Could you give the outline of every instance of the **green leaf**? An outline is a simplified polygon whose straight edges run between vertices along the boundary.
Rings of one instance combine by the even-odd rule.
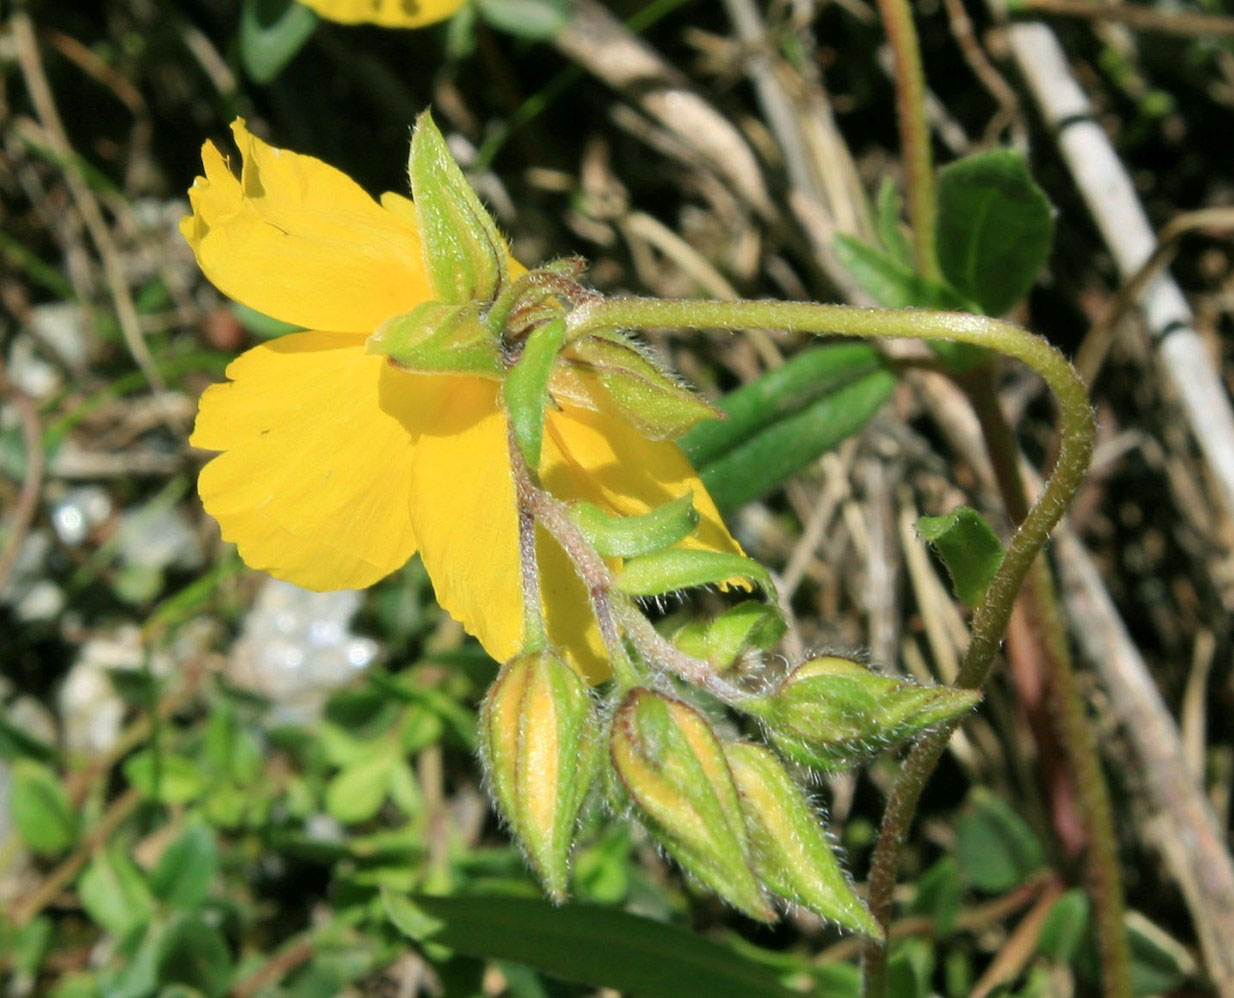
[[[914,254],[901,222],[901,199],[896,185],[889,177],[881,183],[877,199],[877,226],[880,242],[889,257],[907,269],[912,269],[914,265]]]
[[[653,596],[693,587],[724,583],[735,578],[747,578],[757,583],[770,600],[775,600],[774,584],[768,571],[757,561],[738,555],[708,550],[668,549],[628,560],[617,574],[616,585],[620,591],[633,596]]]
[[[891,395],[896,378],[887,370],[875,370],[847,384],[799,411],[770,425],[717,459],[699,468],[700,477],[721,512],[732,510],[771,491],[867,424]]]
[[[883,251],[870,246],[847,234],[837,234],[834,246],[837,258],[858,284],[882,305],[891,308],[924,307],[948,309],[965,306],[964,299],[946,286],[926,279],[915,273],[910,265],[901,262]]]
[[[1006,803],[979,787],[971,793],[969,805],[956,823],[956,855],[961,867],[974,887],[991,894],[1004,892],[1016,886],[1043,866],[1043,849],[1026,821]]]
[[[245,0],[241,9],[239,39],[241,63],[250,78],[260,84],[270,83],[298,53],[317,27],[317,16],[311,9],[293,0]]]
[[[780,986],[773,973],[713,941],[672,926],[611,909],[580,905],[555,906],[540,900],[500,897],[400,897],[387,892],[383,896],[392,922],[417,941],[439,943],[457,952],[487,959],[513,959],[562,980],[607,987],[647,998],[680,998],[684,995],[705,995],[709,998],[786,998],[793,993]]]
[[[198,908],[208,897],[212,882],[219,868],[219,855],[214,833],[208,826],[194,822],[164,851],[150,877],[149,884],[154,896],[168,906],[185,911]]]
[[[78,822],[62,784],[54,772],[42,764],[29,759],[20,759],[13,766],[11,812],[15,826],[22,839],[31,850],[41,855],[53,855],[68,849],[77,838]]]
[[[511,429],[523,458],[533,472],[538,470],[546,408],[549,401],[548,384],[555,362],[564,342],[565,324],[563,320],[558,319],[541,324],[526,338],[520,358],[507,372],[502,387],[502,394]]]
[[[1070,964],[1086,937],[1089,927],[1090,905],[1086,892],[1080,888],[1072,888],[1061,895],[1051,907],[1044,921],[1037,942],[1037,951],[1049,959],[1061,964]]]
[[[79,879],[77,889],[83,907],[93,921],[121,940],[149,922],[154,910],[154,901],[146,882],[133,862],[120,849],[112,848],[96,853],[90,864]]]
[[[803,410],[811,404],[872,372],[884,369],[887,364],[878,350],[865,344],[848,343],[809,349],[797,354],[785,363],[725,396],[717,405],[726,418],[700,423],[679,440],[679,445],[694,466],[700,470],[730,453],[738,446],[774,424]]]
[[[35,737],[9,721],[4,708],[0,705],[0,759],[19,759],[26,757],[41,762],[50,762],[56,758],[56,751],[51,745]]]
[[[387,796],[393,767],[399,762],[398,757],[386,751],[369,759],[362,760],[344,769],[332,779],[326,787],[324,800],[327,812],[333,817],[346,824],[362,823],[375,815]]]
[[[230,949],[218,930],[199,916],[189,916],[177,920],[158,936],[156,955],[156,972],[158,983],[165,987],[183,985],[193,988],[195,993],[213,998],[226,994],[232,979],[233,965]]]
[[[495,223],[464,176],[428,111],[418,117],[411,144],[409,171],[425,261],[434,292],[441,301],[454,304],[491,300],[507,282],[509,262],[508,251]]]
[[[11,969],[19,975],[35,975],[42,964],[54,935],[54,924],[51,918],[43,915],[34,919],[19,929],[13,929],[6,924],[0,924],[0,952],[6,953],[9,957]],[[10,991],[18,990],[10,984]]]
[[[1197,969],[1194,961],[1184,946],[1160,927],[1138,912],[1130,910],[1125,919],[1131,953],[1131,972],[1133,992],[1137,995],[1158,995],[1176,992],[1186,978],[1193,976]]]
[[[196,762],[183,756],[169,754],[153,749],[147,749],[133,755],[124,763],[123,771],[130,784],[146,798],[168,804],[186,803],[198,797],[205,788],[205,781]]]
[[[1049,254],[1053,233],[1053,210],[1042,190],[1033,182],[1022,155],[1012,150],[995,150],[963,158],[939,171],[937,194],[937,254],[944,276],[961,294],[974,301],[986,315],[1003,315],[1027,294]]]
[[[961,907],[964,883],[956,860],[950,856],[944,856],[918,877],[916,894],[909,908],[909,912],[930,917],[934,923],[932,932],[935,938],[944,938],[951,933],[955,918]]]
[[[272,339],[294,332],[302,331],[303,327],[273,318],[237,302],[229,302],[227,307],[246,332],[260,339]]]
[[[693,504],[693,495],[691,491],[644,514],[632,516],[618,516],[609,514],[593,504],[583,501],[573,504],[570,509],[571,518],[598,553],[604,556],[629,558],[658,551],[673,545],[693,532],[699,521],[699,515]]]
[[[570,22],[573,8],[568,0],[478,0],[476,6],[482,19],[492,27],[520,38],[532,41],[545,41],[553,38]]]
[[[1002,561],[1004,549],[999,538],[976,510],[965,506],[939,517],[919,517],[917,524],[918,532],[935,550],[946,567],[957,595],[966,606],[974,608],[980,604]]]

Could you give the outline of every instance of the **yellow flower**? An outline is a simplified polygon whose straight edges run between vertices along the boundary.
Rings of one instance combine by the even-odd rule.
[[[244,163],[238,180],[214,144],[203,147],[204,173],[189,191],[193,212],[180,225],[204,273],[222,292],[259,312],[313,331],[291,334],[249,350],[227,367],[227,381],[203,393],[191,444],[221,453],[205,466],[198,481],[202,502],[249,565],[312,590],[368,587],[420,552],[439,601],[500,662],[523,649],[523,615],[516,505],[499,381],[476,376],[411,374],[364,350],[366,339],[384,322],[432,298],[414,206],[408,198],[386,192],[377,203],[346,175],[314,158],[271,147],[250,134],[239,119],[231,126]],[[637,515],[692,490],[701,521],[693,546],[739,552],[696,474],[672,441],[649,441],[617,418],[560,400],[546,418],[540,473],[543,485],[565,501],[587,500],[614,514]],[[541,530],[537,536],[542,603],[550,639],[575,668],[595,681],[608,673],[606,659],[582,584],[560,547]]]
[[[467,0],[300,0],[324,18],[347,24],[370,23],[393,28],[411,28],[418,27],[448,18],[464,4]]]

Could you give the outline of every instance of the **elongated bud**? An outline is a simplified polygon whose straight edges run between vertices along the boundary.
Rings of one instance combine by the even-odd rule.
[[[833,853],[818,816],[774,754],[765,748],[745,742],[725,744],[725,753],[740,796],[750,840],[755,871],[765,885],[779,895],[849,929],[877,938],[883,936],[880,928],[856,893]]]
[[[650,439],[676,439],[702,420],[722,418],[723,413],[663,370],[641,350],[635,342],[617,331],[586,335],[568,344],[562,353],[563,363],[557,369],[552,383],[554,392],[580,405],[616,416]]]
[[[474,304],[456,305],[433,301],[423,303],[408,313],[390,318],[382,323],[366,343],[366,352],[388,357],[400,369],[422,374],[468,374],[498,379],[504,374],[499,342],[480,318],[478,306]]]
[[[411,143],[409,172],[426,266],[436,297],[450,303],[491,300],[508,281],[510,254],[493,220],[460,170],[428,111],[419,116]]]
[[[805,662],[788,675],[769,696],[743,704],[743,708],[765,721],[776,744],[784,753],[802,764],[825,770],[840,769],[869,756],[880,749],[908,739],[970,710],[980,699],[980,692],[941,686],[928,686],[875,673],[860,663],[837,657],[822,657]]]
[[[596,775],[599,754],[591,701],[583,682],[568,666],[547,652],[523,654],[505,665],[487,694],[480,714],[481,748],[495,802],[525,849],[551,898],[559,902],[565,899],[568,880],[568,864],[578,813]]]
[[[766,922],[776,917],[751,868],[747,835],[737,791],[721,746],[706,720],[694,708],[646,689],[632,689],[614,717],[610,751],[614,769],[643,821],[675,859],[702,883],[749,916]]]

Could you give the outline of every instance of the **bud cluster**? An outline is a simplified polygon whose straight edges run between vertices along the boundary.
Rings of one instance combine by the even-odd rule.
[[[521,522],[533,525],[520,539],[525,621],[530,647],[503,666],[480,710],[481,751],[494,801],[553,900],[564,900],[569,886],[569,862],[581,809],[599,781],[614,811],[631,813],[693,878],[754,919],[773,921],[778,900],[798,905],[853,931],[876,937],[881,932],[837,862],[818,815],[780,757],[817,770],[835,770],[955,718],[976,704],[976,692],[913,684],[834,656],[803,662],[767,692],[752,695],[744,684],[786,627],[770,572],[732,546],[712,544],[696,534],[709,511],[689,493],[672,492],[654,509],[578,501],[569,507],[543,489],[538,478],[546,422],[557,407],[587,408],[652,440],[676,439],[718,411],[660,367],[626,332],[577,316],[594,296],[578,283],[583,261],[568,258],[527,273],[512,259],[497,226],[465,179],[430,117],[423,115],[413,137],[409,168],[424,259],[434,299],[382,324],[368,340],[369,351],[415,373],[469,375],[500,383],[500,405],[509,427]],[[542,527],[569,553],[584,582],[616,675],[611,703],[600,710],[582,679],[545,644],[543,620],[539,627],[535,530]],[[758,593],[705,622],[663,622],[659,631],[639,615],[636,601],[704,586]],[[777,750],[718,734],[703,712],[666,692],[670,673],[761,724]]]

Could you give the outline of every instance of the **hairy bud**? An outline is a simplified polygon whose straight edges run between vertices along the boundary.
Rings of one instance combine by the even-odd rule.
[[[721,744],[702,715],[684,703],[645,689],[630,691],[614,718],[610,749],[613,766],[640,817],[673,857],[698,880],[749,916],[764,921],[774,920],[774,913],[750,866],[750,849],[738,794]]]
[[[766,723],[777,746],[797,762],[823,770],[837,770],[872,755],[876,751],[912,737],[968,711],[981,699],[978,691],[921,684],[875,673],[860,663],[837,657],[822,657],[805,662],[788,675],[771,694],[743,706]]]
[[[759,746],[745,742],[725,744],[725,753],[740,796],[752,848],[754,869],[765,885],[777,894],[847,928],[868,936],[881,937],[880,928],[855,892],[830,847],[818,817],[774,753]]]
[[[559,659],[544,651],[520,655],[505,665],[487,694],[480,715],[482,754],[495,802],[524,847],[548,894],[556,901],[565,899],[568,880],[568,864],[578,813],[597,772],[598,750],[591,700],[582,680]]]

